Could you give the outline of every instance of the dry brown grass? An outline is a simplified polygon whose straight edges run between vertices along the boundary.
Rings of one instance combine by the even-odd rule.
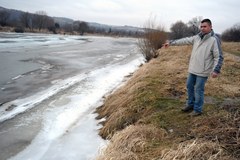
[[[107,120],[103,123],[104,127],[100,131],[100,135],[106,138],[109,136],[131,124],[133,124],[146,115],[152,113],[155,109],[150,106],[150,102],[154,103],[158,97],[170,97],[174,98],[177,97],[185,99],[185,85],[187,62],[187,57],[190,55],[186,53],[178,53],[179,48],[172,48],[168,54],[167,50],[160,54],[161,58],[151,61],[147,64],[139,69],[128,82],[127,84],[123,86],[113,94],[108,97],[107,98],[104,105],[96,110],[99,114],[99,118],[107,117]],[[176,55],[180,57],[172,59],[170,58]],[[187,51],[190,47],[184,47]]]
[[[209,116],[203,119],[194,121],[195,127],[193,127],[190,134],[194,137],[198,137],[203,138],[206,140],[219,142],[224,149],[224,150],[229,152],[230,153],[235,157],[240,158],[240,127],[239,129],[240,123],[240,101],[236,101],[236,103],[230,102],[232,103],[231,105],[227,104],[223,104],[222,108],[228,112],[221,112],[220,114],[215,111],[215,115]],[[209,114],[213,114],[213,110],[212,112]]]
[[[226,52],[240,56],[240,42],[224,42],[222,45],[223,50]]]
[[[0,32],[11,32],[15,29],[12,27],[4,27],[0,26]]]
[[[187,144],[188,148],[194,144],[199,147],[199,152],[205,152],[204,147],[208,146],[212,147],[212,151],[205,155],[209,159],[219,155],[221,160],[227,157],[240,158],[240,118],[240,68],[239,57],[225,52],[224,55],[225,59],[220,77],[216,79],[209,78],[206,87],[206,94],[209,102],[204,107],[205,114],[199,117],[191,118],[179,111],[184,105],[186,98],[186,90],[185,88],[187,75],[188,63],[191,51],[191,46],[183,46],[179,47],[172,47],[159,51],[159,57],[150,61],[141,67],[132,76],[125,85],[106,98],[104,105],[98,108],[99,118],[106,118],[100,131],[100,135],[105,138],[112,140],[101,158],[106,156],[115,159],[139,159],[143,160],[160,158],[162,149],[170,149],[173,153],[175,145],[184,141],[188,142],[191,139],[201,139],[201,141],[192,141]],[[136,142],[138,137],[141,136],[130,130],[140,125],[148,126],[148,134],[154,137],[157,135],[152,135],[151,127],[156,128],[160,130],[164,129],[168,134],[162,139],[155,138],[154,142],[144,141],[145,147],[135,150],[131,148],[127,141],[132,143]],[[126,151],[122,148],[128,148]],[[200,154],[192,155],[199,156]],[[118,139],[117,137],[123,137]]]
[[[240,57],[224,52],[224,64],[222,68],[221,75],[216,79],[209,78],[208,82],[206,85],[206,95],[221,97],[232,97],[232,98],[236,97],[240,97]]]
[[[136,160],[140,159],[140,154],[138,153],[142,153],[146,151],[154,141],[161,141],[165,136],[166,138],[166,133],[163,129],[159,129],[153,126],[143,125],[130,125],[120,132],[117,133],[113,136],[109,145],[101,154],[97,159],[98,160]]]
[[[229,156],[222,148],[218,143],[208,142],[200,140],[193,140],[179,144],[177,148],[178,149],[171,149],[165,150],[164,149],[163,154],[159,160],[220,160],[233,160],[234,158]]]

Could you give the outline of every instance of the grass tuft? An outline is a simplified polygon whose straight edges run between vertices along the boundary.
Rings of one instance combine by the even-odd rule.
[[[130,125],[123,130],[115,134],[111,139],[111,141],[108,147],[103,150],[101,154],[97,159],[98,160],[111,160],[113,159],[124,160],[128,159],[133,160],[137,160],[139,159],[138,154],[141,153],[145,152],[151,145],[153,141],[160,141],[166,136],[166,132],[153,126],[143,125]]]
[[[180,160],[191,160],[195,159],[202,160],[219,160],[219,159],[223,160],[227,160],[231,159],[233,160],[233,157],[231,157],[225,153],[225,152],[222,148],[218,143],[208,142],[207,142],[200,140],[193,140],[179,144],[177,148],[177,149],[164,150],[163,153],[163,154],[159,160],[171,160],[175,159]]]

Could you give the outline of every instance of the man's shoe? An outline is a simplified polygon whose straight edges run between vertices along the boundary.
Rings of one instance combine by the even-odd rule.
[[[190,113],[189,116],[194,117],[199,116],[203,113],[202,112],[198,112],[194,111]]]
[[[184,112],[188,112],[193,111],[193,106],[187,106],[180,111]]]

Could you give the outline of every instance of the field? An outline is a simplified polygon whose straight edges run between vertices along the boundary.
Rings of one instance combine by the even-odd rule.
[[[186,96],[186,83],[188,63],[191,51],[191,46],[186,46],[176,47],[172,46],[167,49],[160,49],[158,58],[154,59],[140,67],[123,86],[106,98],[104,105],[98,108],[99,118],[105,118],[106,120],[102,122],[103,126],[99,132],[102,137],[110,140],[108,147],[104,149],[97,160],[108,160],[112,159],[123,160],[148,160],[197,159],[218,159],[223,160],[240,158],[240,60],[240,43],[223,43],[222,45],[224,52],[224,64],[220,75],[217,79],[209,78],[205,90],[205,104],[203,110],[204,114],[198,117],[191,117],[185,113],[181,113],[181,108],[185,106]]]

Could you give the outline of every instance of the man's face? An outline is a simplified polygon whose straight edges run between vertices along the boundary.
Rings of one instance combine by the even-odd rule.
[[[207,34],[207,33],[211,32],[212,26],[210,25],[206,22],[202,23],[201,22],[200,29],[203,34]]]

